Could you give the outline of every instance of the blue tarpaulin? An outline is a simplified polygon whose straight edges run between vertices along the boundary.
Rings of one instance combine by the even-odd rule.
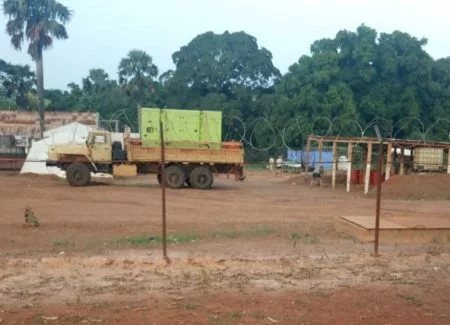
[[[309,160],[306,151],[301,150],[297,150],[287,149],[287,160],[291,162],[302,163],[303,165],[307,159],[309,162],[309,168],[315,168],[315,164],[319,162],[319,153],[317,150],[309,152]],[[331,169],[332,167],[333,156],[332,152],[322,151],[322,165],[324,169]]]

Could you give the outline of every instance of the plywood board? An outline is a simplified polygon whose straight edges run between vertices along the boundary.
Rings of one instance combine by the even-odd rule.
[[[394,217],[390,216],[388,217],[380,217],[380,229],[390,230],[415,229],[419,230],[422,229],[450,229],[450,217],[419,217],[415,216],[407,217]],[[375,229],[375,216],[341,216],[340,218],[345,221],[366,229],[371,230]]]
[[[375,227],[375,217],[371,216],[341,216],[341,220],[342,219],[348,222],[352,223],[369,230],[370,229],[374,229]],[[380,218],[380,229],[404,229],[405,227],[389,220],[386,218]]]

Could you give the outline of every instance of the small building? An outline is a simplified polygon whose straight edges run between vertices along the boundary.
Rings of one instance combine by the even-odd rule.
[[[39,114],[38,112],[18,111],[0,111],[0,135],[11,135],[18,137],[32,139],[40,139],[40,125]],[[97,128],[99,124],[99,113],[85,112],[45,112],[45,130],[48,131],[52,129],[76,122],[89,126]]]

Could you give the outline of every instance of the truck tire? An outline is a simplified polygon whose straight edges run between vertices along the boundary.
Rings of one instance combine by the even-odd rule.
[[[66,177],[68,181],[71,186],[77,186],[75,187],[85,186],[89,184],[91,180],[91,176],[90,169],[85,164],[79,163],[72,163],[67,169],[66,173]]]
[[[186,179],[186,177],[185,173],[181,167],[175,166],[171,166],[165,169],[166,178],[165,176],[166,184],[167,186],[171,188],[178,189],[183,187],[185,183]]]
[[[205,167],[198,167],[193,170],[189,176],[189,180],[193,188],[198,189],[202,189],[202,190],[211,188],[213,183],[213,174],[209,168]]]

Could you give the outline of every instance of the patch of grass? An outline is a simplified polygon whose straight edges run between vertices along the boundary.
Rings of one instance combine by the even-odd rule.
[[[42,319],[43,315],[43,314],[40,313],[35,315],[32,318],[32,324],[37,325],[41,324],[45,324],[43,317]]]
[[[64,249],[73,248],[74,246],[74,242],[66,239],[56,239],[52,241],[52,244],[53,248],[58,249]]]
[[[122,245],[142,246],[146,246],[154,242],[158,242],[157,238],[148,236],[129,236],[131,237],[122,238],[117,240],[116,243]]]
[[[434,244],[432,245],[430,245],[427,249],[427,254],[428,254],[432,256],[440,256],[444,251],[444,250],[443,246]]]
[[[167,239],[167,240],[169,244],[178,244],[192,242],[197,241],[199,238],[200,237],[195,234],[187,233],[179,233],[181,234],[177,234],[169,235]]]
[[[269,171],[269,170],[266,165],[268,165],[265,163],[254,163],[256,164],[251,164],[245,165],[245,169],[248,171],[261,171],[265,170]]]
[[[276,231],[274,229],[262,226],[255,226],[247,229],[241,230],[229,230],[213,232],[211,235],[212,238],[228,238],[249,237],[261,237],[270,235],[275,233]]]
[[[413,305],[419,306],[423,304],[420,301],[414,297],[410,296],[399,295],[399,297],[400,297],[405,300],[408,304]]]
[[[221,231],[213,232],[210,236],[213,238],[235,238],[239,237],[239,232],[235,230],[223,230],[225,231]]]
[[[24,213],[25,225],[25,226],[30,227],[38,227],[40,226],[40,222],[38,218],[35,215],[32,209],[28,207],[27,207]]]
[[[304,233],[293,232],[290,236],[292,240],[297,241],[295,242],[300,242],[300,241],[305,244],[318,244],[320,241],[318,237],[317,237],[313,234],[308,233]]]
[[[193,310],[198,309],[199,306],[195,304],[193,304],[187,303],[183,305],[183,309],[186,310]]]
[[[242,314],[239,312],[229,312],[228,315],[228,317],[234,319],[238,319],[242,317]]]
[[[204,236],[200,236],[194,233],[175,233],[167,236],[167,243],[173,245],[193,242],[201,239],[216,238],[224,238],[231,239],[243,237],[261,237],[270,235],[276,232],[274,229],[262,226],[255,226],[242,230],[228,230],[213,232]],[[149,246],[153,244],[158,244],[162,243],[162,236],[156,236],[136,235],[118,239],[114,241],[116,245],[127,246]]]
[[[220,320],[220,316],[218,315],[212,314],[208,316],[208,320],[210,324],[219,324]]]
[[[327,298],[331,296],[332,293],[330,291],[322,290],[318,290],[311,293],[311,295],[315,297],[323,298]]]
[[[344,234],[346,233],[342,234],[342,238],[345,240],[353,241],[353,243],[360,243],[360,242],[356,237],[356,236],[349,234]]]
[[[122,245],[141,246],[148,246],[152,244],[157,244],[162,243],[162,236],[148,236],[142,235],[140,236],[131,236],[123,238],[116,240],[116,244]],[[185,233],[180,233],[178,234],[171,234],[167,236],[167,243],[173,245],[187,243],[195,241],[200,238],[195,234]]]

